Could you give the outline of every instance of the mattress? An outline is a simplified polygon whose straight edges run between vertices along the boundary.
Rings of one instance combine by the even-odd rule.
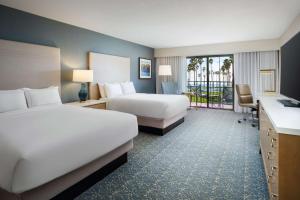
[[[124,113],[104,110],[63,105],[55,106],[45,106],[19,111],[8,112],[0,114],[0,187],[10,192],[19,193],[32,189],[74,170],[106,154],[135,137],[138,133],[137,121],[136,116]]]
[[[138,116],[159,119],[168,119],[173,117],[180,113],[185,112],[189,105],[189,99],[184,95],[175,95],[159,94],[155,94],[135,93],[137,94],[126,95],[110,98],[107,99],[108,103],[107,104],[107,109],[114,110],[133,114]]]

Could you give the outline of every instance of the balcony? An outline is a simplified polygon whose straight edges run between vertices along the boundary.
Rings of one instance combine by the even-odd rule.
[[[189,92],[192,92],[196,95],[192,96],[192,101],[191,105],[195,107],[205,107],[209,108],[228,109],[233,109],[233,94],[232,81],[188,81],[187,83],[187,87]]]

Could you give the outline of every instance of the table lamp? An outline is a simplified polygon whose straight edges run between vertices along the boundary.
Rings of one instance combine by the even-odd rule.
[[[87,83],[93,81],[93,70],[73,70],[73,81],[76,82],[80,82],[81,84],[81,88],[78,94],[80,101],[86,101],[88,96]]]
[[[173,91],[174,89],[174,85],[172,85],[172,82],[164,81],[162,81],[161,84],[161,89],[163,94],[170,94],[175,93],[178,91]],[[172,76],[172,74],[171,65],[161,65],[159,66],[158,75],[161,76]]]
[[[172,75],[171,66],[172,65],[160,65],[159,68],[159,75],[162,76],[171,76]]]

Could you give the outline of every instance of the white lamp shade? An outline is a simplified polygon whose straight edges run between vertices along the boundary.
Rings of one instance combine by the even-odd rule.
[[[92,82],[93,80],[93,70],[73,70],[73,81],[76,82],[86,83],[87,82]]]
[[[162,76],[171,76],[172,75],[171,66],[172,65],[160,65],[159,68],[159,75]]]

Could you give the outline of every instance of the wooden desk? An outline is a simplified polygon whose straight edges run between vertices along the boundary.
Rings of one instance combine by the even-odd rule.
[[[300,188],[299,184],[300,178],[300,108],[286,108],[276,100],[285,98],[281,96],[273,97],[267,96],[269,97],[260,97],[260,143],[262,156],[269,189],[270,199],[278,199],[287,200],[300,199]]]

